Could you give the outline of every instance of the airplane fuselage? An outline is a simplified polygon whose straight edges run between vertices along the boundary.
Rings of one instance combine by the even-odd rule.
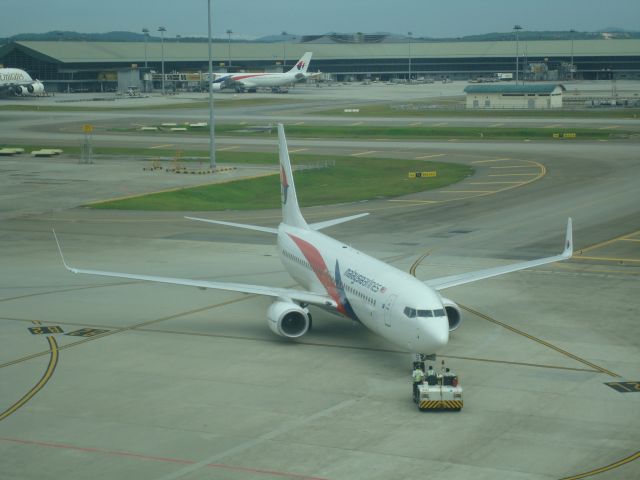
[[[304,80],[312,56],[312,52],[306,52],[290,70],[280,73],[253,73],[221,74],[216,76],[212,84],[213,90],[220,90],[226,88],[234,88],[237,90],[242,90],[246,89],[253,90],[259,88],[276,88],[288,85]]]
[[[44,86],[40,81],[36,80],[34,81],[28,73],[23,70],[15,68],[0,68],[0,92],[4,94],[8,93],[18,95],[28,95],[39,94],[44,91]]]
[[[361,323],[375,333],[385,338],[401,348],[414,352],[435,352],[447,344],[449,332],[449,326],[442,301],[439,294],[414,277],[404,272],[319,232],[280,224],[278,231],[278,247],[281,260],[285,268],[291,276],[309,291],[329,295],[337,302],[339,313]],[[407,314],[407,309],[411,312],[428,312],[422,316]]]
[[[4,68],[0,70],[0,82],[5,83],[10,83],[31,82],[33,81],[31,77],[25,72],[23,70],[11,68]]]
[[[256,74],[246,73],[248,74],[235,75],[232,77],[234,82],[240,82],[247,88],[272,87],[285,86],[297,82],[298,80],[294,74],[284,73],[264,73]],[[299,79],[305,78],[303,74]]]

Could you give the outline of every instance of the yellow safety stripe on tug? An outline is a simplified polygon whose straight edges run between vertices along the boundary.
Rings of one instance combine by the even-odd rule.
[[[419,407],[421,409],[461,409],[463,406],[463,402],[455,400],[424,400],[420,402]]]

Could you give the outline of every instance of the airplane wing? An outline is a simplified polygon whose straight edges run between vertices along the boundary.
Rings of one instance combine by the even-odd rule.
[[[252,230],[259,231],[267,233],[277,234],[279,229],[275,228],[265,227],[260,226],[236,223],[232,222],[221,221],[201,218],[185,216],[184,218],[197,221],[215,224],[223,225]]]
[[[245,224],[215,220],[186,216],[184,218],[191,220],[234,227],[258,231],[267,233],[278,234],[278,229],[276,228],[267,227]],[[309,227],[313,230],[319,230],[367,216],[370,213],[362,213],[354,215],[310,224]]]
[[[361,218],[365,216],[369,215],[369,213],[360,213],[362,214],[351,215],[353,216],[344,217],[326,221],[309,224],[309,227],[313,230],[319,230],[343,223],[353,220]]]
[[[572,219],[568,218],[565,242],[563,252],[559,255],[508,265],[496,267],[455,275],[427,280],[424,283],[432,288],[439,290],[474,282],[480,280],[497,276],[508,273],[530,268],[571,258],[573,251],[572,226]]]
[[[246,284],[197,280],[119,272],[103,271],[78,268],[70,266],[66,263],[58,238],[54,231],[53,233],[65,268],[73,273],[86,274],[101,276],[154,282],[195,287],[203,289],[214,289],[266,296],[276,298],[282,298],[309,304],[337,308],[337,304],[330,296],[307,291],[285,288]]]

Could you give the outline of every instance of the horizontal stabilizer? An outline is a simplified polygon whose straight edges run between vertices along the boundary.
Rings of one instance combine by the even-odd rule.
[[[309,227],[314,230],[319,230],[343,223],[353,220],[361,218],[365,216],[369,215],[369,213],[362,213],[356,215],[344,217],[339,218],[310,224]]]
[[[278,230],[274,228],[252,225],[221,221],[200,218],[192,217],[185,216],[184,218],[197,221],[228,226],[246,229],[264,232],[268,233],[277,234]]]

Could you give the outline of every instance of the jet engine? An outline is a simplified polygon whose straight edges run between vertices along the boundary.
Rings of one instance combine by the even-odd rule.
[[[38,94],[42,93],[44,90],[44,86],[41,82],[37,81],[33,83],[26,85],[16,86],[14,90],[15,94],[19,96],[31,95]]]
[[[38,95],[44,92],[44,86],[41,82],[36,80],[33,84],[29,85],[32,87],[27,91],[32,94]]]
[[[310,316],[308,310],[294,303],[279,300],[272,303],[269,308],[267,314],[269,328],[278,335],[289,338],[297,338],[303,336],[310,329]]]
[[[223,87],[224,89],[226,84],[223,82],[215,82],[211,84],[212,86],[212,90],[215,91],[219,91],[223,89]]]
[[[446,312],[448,320],[449,326],[449,331],[453,331],[457,329],[460,325],[462,321],[462,316],[461,311],[459,307],[456,303],[451,300],[446,298],[442,298],[442,302]]]

